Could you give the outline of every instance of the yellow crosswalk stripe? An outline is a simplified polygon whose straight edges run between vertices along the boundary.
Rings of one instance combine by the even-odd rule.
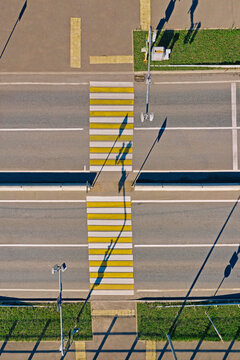
[[[119,260],[113,261],[109,260],[111,261],[89,261],[89,266],[92,267],[97,267],[95,266],[102,267],[107,267],[107,266],[111,267],[117,266],[117,267],[121,266],[128,267],[132,267],[133,265],[133,261],[129,260]]]
[[[111,244],[111,242],[116,243],[114,242],[121,243],[130,243],[132,242],[132,238],[130,237],[118,237],[120,238],[112,237],[88,237],[88,242],[93,243],[107,243]]]
[[[90,208],[109,208],[107,207],[112,208],[116,207],[118,208],[123,207],[121,208],[127,207],[131,207],[131,202],[125,201],[127,202],[119,201],[106,201],[108,202],[100,201],[88,201],[87,203],[87,207]]]
[[[128,225],[95,225],[88,225],[88,231],[132,231],[132,226]]]
[[[120,141],[118,142],[125,141],[131,141],[133,140],[133,136],[131,135],[98,135],[90,135],[90,141]]]
[[[132,255],[132,249],[112,249],[114,250],[108,249],[89,249],[89,254],[92,255],[108,254],[110,253],[112,255]]]
[[[133,113],[134,115],[133,111],[100,111],[89,111],[89,116],[92,117],[96,116],[97,117],[128,117],[126,116],[132,117],[134,116]]]
[[[133,273],[127,272],[111,272],[97,273],[91,272],[90,274],[90,278],[133,278]]]
[[[132,93],[134,92],[134,88],[132,87],[90,87],[90,93]]]
[[[132,284],[100,284],[94,285],[96,284],[92,284],[91,283],[90,288],[105,290],[132,290],[134,289],[134,285]]]
[[[100,219],[107,220],[105,219],[114,220],[131,220],[131,214],[107,214],[103,213],[105,214],[88,214],[87,217],[89,220],[91,219],[95,220]]]
[[[118,153],[120,152],[122,148],[118,147],[112,147],[114,148],[106,147],[90,147],[90,153],[99,153],[108,154],[109,152],[114,153]],[[129,153],[132,153],[132,147],[129,147],[128,150]]]
[[[132,99],[90,99],[90,105],[134,105],[134,100]]]
[[[91,159],[90,161],[90,165],[114,165],[119,164],[128,165],[132,165],[132,159],[118,160],[113,160],[115,159],[111,160],[99,159]]]
[[[123,129],[121,130],[128,129],[133,129],[133,124],[125,124],[119,123],[121,124],[111,123],[90,123],[89,126],[90,129]]]

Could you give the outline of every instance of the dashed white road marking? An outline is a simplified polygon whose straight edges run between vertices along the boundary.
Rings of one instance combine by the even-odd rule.
[[[237,129],[236,131],[237,123],[237,118],[236,99],[236,83],[231,83],[231,98],[232,118],[232,128],[233,126],[232,135],[232,144],[233,164],[233,170],[238,170],[238,153],[237,134]]]

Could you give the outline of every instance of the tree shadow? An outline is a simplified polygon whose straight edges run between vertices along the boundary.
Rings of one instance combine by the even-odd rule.
[[[170,1],[165,11],[165,17],[160,20],[157,26],[157,30],[160,31],[162,30],[166,22],[168,22],[173,12],[175,6],[176,0],[170,0]]]
[[[127,114],[124,119],[120,126],[119,131],[119,133],[116,138],[102,166],[95,178],[92,184],[92,186],[94,186],[102,171],[107,162],[108,158],[109,160],[110,155],[112,152],[117,142],[120,138],[125,128],[128,123],[128,114]]]
[[[170,328],[169,329],[168,333],[171,337],[172,338],[176,329],[180,315],[184,309],[187,302],[193,289],[201,274],[213,251],[228,223],[235,209],[238,204],[240,197],[240,196],[239,196],[236,201],[229,214],[223,225],[214,242],[205,259],[202,265],[192,283],[184,299],[183,303],[174,320]],[[159,359],[160,360],[164,354],[167,348],[168,344],[168,342],[167,341],[162,350]]]
[[[148,153],[141,166],[139,171],[132,184],[132,186],[135,186],[137,180],[144,166],[152,151],[157,142],[159,142],[159,141],[165,130],[167,122],[167,117],[166,117],[160,129],[159,130],[158,134],[151,147]]]
[[[27,0],[26,0],[19,14],[17,19],[9,36],[5,44],[1,53],[0,58],[1,59],[6,49],[11,38],[16,27],[18,23],[19,22],[20,22],[25,11],[27,7]]]

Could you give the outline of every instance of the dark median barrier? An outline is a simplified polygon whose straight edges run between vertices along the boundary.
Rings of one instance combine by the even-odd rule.
[[[47,188],[51,189],[56,188],[56,190],[70,190],[70,189],[74,190],[77,188],[80,190],[84,190],[88,187],[91,187],[96,176],[96,172],[76,172],[72,173],[68,172],[0,172],[0,191],[6,188],[27,189],[34,187],[34,189],[39,187],[44,189]]]
[[[214,189],[219,190],[222,188],[232,190],[240,190],[240,172],[232,172],[228,171],[226,172],[144,172],[139,175],[136,181],[135,186],[135,190],[172,190],[187,189],[195,190],[204,189],[208,188],[214,190]]]

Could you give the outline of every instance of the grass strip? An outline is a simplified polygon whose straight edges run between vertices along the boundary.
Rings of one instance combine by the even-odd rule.
[[[240,46],[240,29],[214,30],[199,30],[163,30],[158,33],[154,46],[161,46],[171,49],[170,59],[162,61],[152,61],[150,65],[211,65],[215,64],[224,65],[240,65],[240,54],[239,50]],[[148,36],[148,31],[133,31],[134,51],[134,71],[147,71],[147,62],[144,62],[144,58],[145,54],[141,52],[141,48],[146,47],[146,40]],[[164,68],[151,66],[151,70],[186,70],[190,69],[193,70],[193,68],[176,68],[166,67]],[[198,68],[202,70],[204,68]]]
[[[196,307],[184,308],[178,320],[176,328],[171,337],[173,340],[182,341],[189,341],[203,339],[206,341],[220,341],[220,340],[205,313],[206,310],[221,335],[224,341],[240,340],[240,320],[239,307],[236,305],[226,306]],[[138,331],[141,340],[166,340],[166,335],[169,331],[180,308],[167,308],[161,303],[138,303],[137,307],[138,321]],[[161,306],[160,308],[156,306]]]
[[[3,341],[7,339],[9,341],[35,341],[39,340],[44,341],[49,341],[60,340],[60,315],[55,304],[40,304],[42,305],[46,305],[46,307],[0,307],[0,340]],[[63,335],[67,340],[69,330],[73,328],[78,314],[82,306],[82,303],[63,303],[62,310],[63,308]],[[74,336],[74,340],[87,340],[92,339],[91,315],[90,304],[86,304],[78,325],[79,331]]]

